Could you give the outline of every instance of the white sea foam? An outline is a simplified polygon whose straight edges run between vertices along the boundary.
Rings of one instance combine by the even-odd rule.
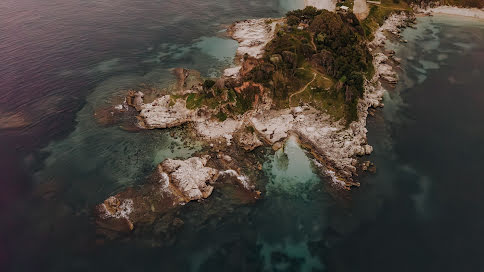
[[[104,218],[124,218],[129,219],[129,215],[133,212],[134,208],[134,204],[132,199],[124,199],[119,207],[116,211],[117,212],[113,213],[109,212],[105,204],[104,203],[101,205],[105,212],[103,215]]]
[[[251,188],[248,181],[249,181],[248,177],[247,176],[238,174],[235,170],[229,169],[228,170],[220,171],[220,175],[227,175],[231,176],[236,177],[245,189],[250,190]]]

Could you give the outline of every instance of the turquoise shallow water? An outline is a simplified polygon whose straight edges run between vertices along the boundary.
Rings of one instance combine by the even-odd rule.
[[[199,148],[199,143],[186,143],[162,130],[135,132],[124,130],[117,126],[100,126],[94,119],[94,110],[117,102],[125,90],[145,84],[158,88],[166,88],[174,80],[169,69],[180,66],[199,70],[204,76],[216,76],[231,63],[237,45],[219,32],[234,20],[267,16],[275,17],[302,4],[294,1],[70,1],[48,1],[41,5],[33,1],[7,1],[0,3],[1,36],[0,58],[7,66],[1,66],[1,112],[21,112],[31,124],[22,129],[0,130],[2,171],[5,175],[1,196],[0,268],[6,271],[303,271],[480,271],[484,266],[479,257],[483,242],[481,212],[482,187],[480,170],[484,153],[483,100],[484,29],[482,23],[459,17],[440,16],[420,18],[417,30],[407,29],[404,34],[409,44],[388,44],[402,60],[399,85],[385,95],[385,108],[369,120],[369,140],[376,152],[368,158],[377,163],[377,175],[361,177],[362,187],[349,193],[335,192],[315,171],[311,159],[292,138],[284,148],[266,158],[263,168],[265,177],[257,183],[266,196],[255,204],[233,205],[218,191],[207,201],[187,204],[181,211],[185,226],[176,234],[176,242],[161,247],[162,240],[157,233],[159,226],[116,241],[98,244],[91,213],[93,205],[123,188],[143,183],[157,163],[166,158],[188,157]],[[38,185],[53,183],[49,199],[39,198]]]

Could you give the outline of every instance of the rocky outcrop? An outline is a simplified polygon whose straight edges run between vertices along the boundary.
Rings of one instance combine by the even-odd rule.
[[[397,74],[393,71],[393,67],[389,64],[388,63],[389,57],[382,53],[376,53],[374,56],[374,61],[377,71],[376,71],[379,76],[379,78],[391,84],[395,84],[398,82],[398,78]]]
[[[169,94],[156,99],[151,103],[141,105],[139,117],[141,118],[141,126],[152,129],[153,128],[168,128],[178,126],[193,120],[197,113],[195,110],[187,109],[185,100],[181,99],[176,99],[174,102]]]
[[[382,46],[387,38],[385,33],[390,33],[395,36],[399,38],[401,37],[400,32],[401,34],[402,29],[408,26],[413,24],[415,21],[415,17],[410,17],[404,12],[399,13],[395,13],[389,16],[385,21],[382,26],[375,31],[374,35],[374,39],[369,44],[370,50]]]
[[[217,179],[219,171],[215,169],[206,166],[208,158],[206,157],[194,157],[184,161],[168,159],[166,160],[158,166],[158,173],[160,177],[161,190],[163,190],[168,193],[176,195],[180,197],[186,202],[209,197],[213,191],[213,187],[209,185]]]
[[[291,130],[294,123],[294,118],[292,114],[290,108],[285,110],[264,112],[263,113],[255,114],[250,120],[254,127],[265,139],[268,143],[273,144],[280,141],[285,139],[288,135],[288,131]]]
[[[175,68],[173,71],[174,74],[177,80],[177,88],[178,90],[182,90],[186,87],[187,87],[186,81],[190,74],[188,69],[183,68]]]
[[[135,91],[131,90],[132,91],[129,91],[127,97],[126,95],[126,99],[125,103],[129,106],[133,107],[138,111],[140,111],[142,106],[143,106],[143,100],[144,94],[140,91]]]
[[[239,46],[237,50],[237,55],[241,57],[247,54],[247,55],[255,58],[259,58],[263,56],[265,46],[273,39],[275,30],[278,23],[285,21],[282,19],[263,19],[258,19],[246,20],[234,23],[233,25],[229,27],[228,32],[231,37],[239,42]]]
[[[209,157],[193,157],[186,160],[166,160],[159,165],[152,178],[152,182],[146,184],[139,189],[129,188],[119,194],[110,197],[96,207],[96,222],[101,233],[110,235],[121,232],[130,232],[135,228],[137,224],[150,224],[161,214],[165,213],[177,206],[190,201],[203,199],[209,197],[214,189],[211,184],[216,181],[219,175],[219,171],[213,168],[206,167]]]
[[[262,146],[263,142],[259,139],[255,132],[250,130],[251,129],[244,128],[235,134],[235,139],[238,145],[247,151],[251,151],[258,147]]]
[[[257,115],[251,118],[254,127],[265,139],[265,141],[275,146],[282,141],[285,141],[291,133],[297,134],[302,143],[309,146],[315,156],[323,162],[328,167],[335,170],[337,176],[344,185],[347,180],[349,185],[353,174],[356,173],[356,168],[357,160],[353,157],[364,155],[371,153],[372,148],[366,144],[366,128],[362,128],[354,122],[348,129],[341,123],[335,123],[330,116],[306,105],[303,110],[284,110],[269,112]]]
[[[211,141],[224,139],[228,145],[230,145],[234,134],[242,125],[243,122],[240,120],[236,120],[229,118],[222,122],[217,121],[208,119],[204,121],[196,122],[194,126],[198,134],[199,135],[207,140]]]

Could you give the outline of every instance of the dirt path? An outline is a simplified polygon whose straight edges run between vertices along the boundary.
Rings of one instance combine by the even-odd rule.
[[[313,48],[317,53],[317,48],[315,43],[314,42],[314,38],[315,38],[313,33],[311,33],[311,40],[310,41]]]
[[[313,79],[309,82],[302,88],[298,91],[294,93],[289,96],[289,106],[291,106],[291,100],[293,96],[301,93],[305,91],[305,90],[316,78],[317,74],[313,72]]]

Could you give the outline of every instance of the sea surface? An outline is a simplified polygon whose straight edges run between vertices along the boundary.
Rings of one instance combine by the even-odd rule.
[[[88,0],[2,0],[0,4],[0,265],[0,271],[483,271],[484,233],[484,181],[481,171],[484,160],[484,22],[468,18],[442,15],[418,18],[417,29],[406,29],[403,34],[408,43],[387,43],[402,60],[399,71],[400,82],[385,94],[385,107],[368,119],[369,141],[376,149],[368,159],[376,163],[378,173],[361,176],[361,187],[348,192],[336,191],[326,179],[317,174],[313,159],[291,137],[282,150],[266,155],[263,166],[264,178],[256,182],[265,196],[253,204],[235,205],[217,192],[201,203],[190,203],[181,209],[184,225],[168,243],[157,234],[164,228],[155,224],[152,230],[111,241],[96,236],[92,213],[93,206],[126,187],[142,184],[158,163],[167,158],[186,158],[201,148],[199,143],[187,143],[167,130],[133,131],[116,126],[105,126],[96,121],[95,111],[120,102],[128,89],[144,87],[163,89],[174,82],[170,68],[181,67],[199,70],[203,76],[216,76],[232,65],[237,43],[225,37],[224,29],[235,20],[281,16],[289,10],[302,7],[304,1],[276,0]]]

